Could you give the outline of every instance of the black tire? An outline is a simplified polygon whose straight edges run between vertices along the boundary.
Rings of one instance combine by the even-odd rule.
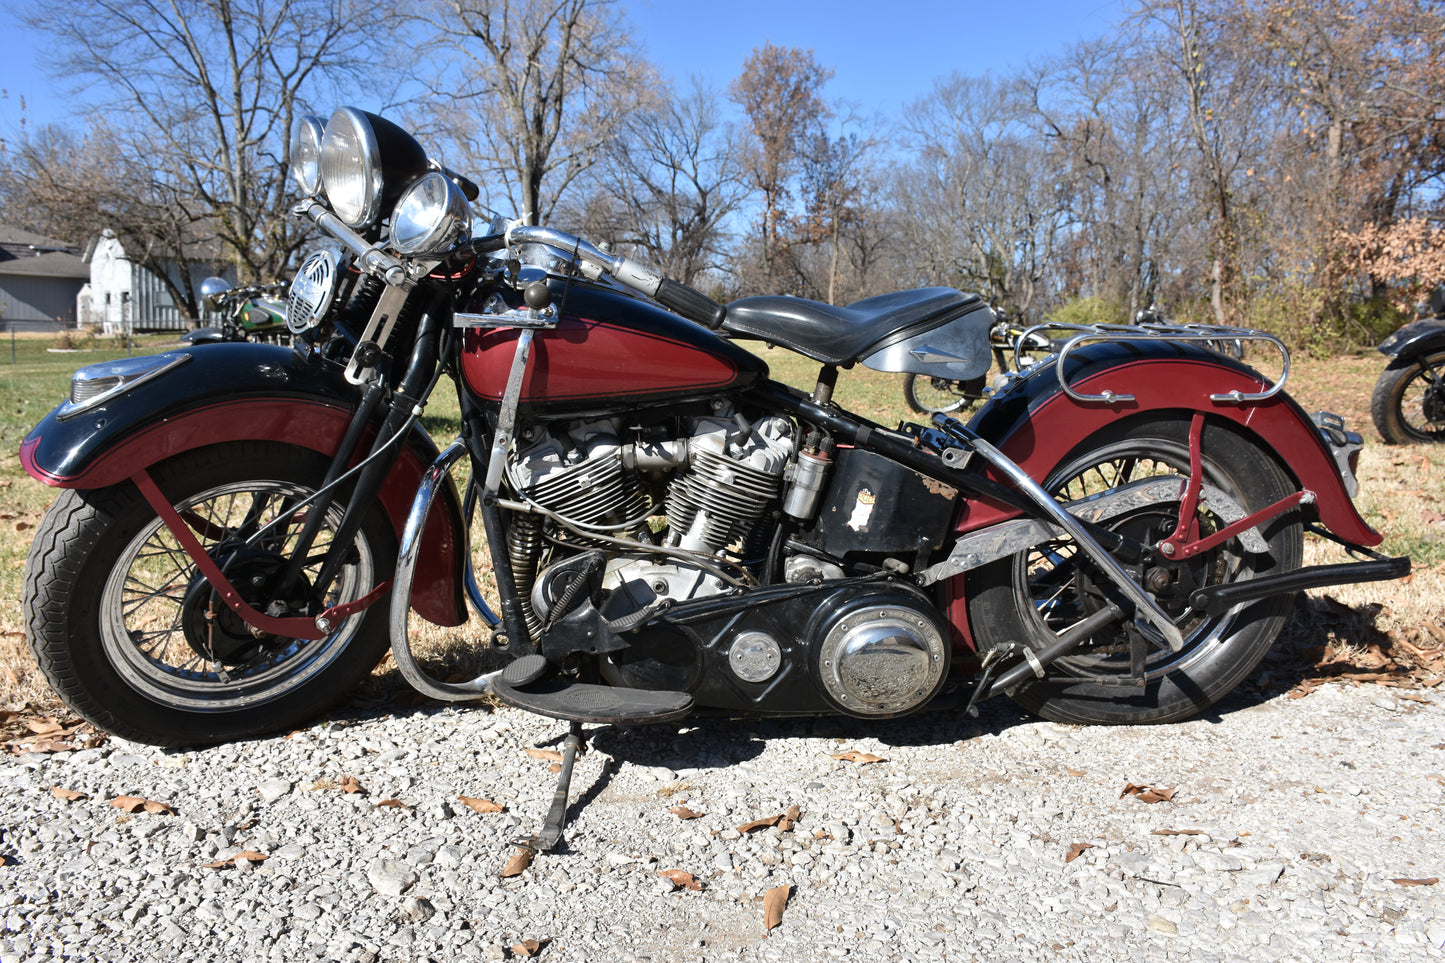
[[[1390,444],[1405,444],[1445,442],[1445,352],[1437,352],[1411,364],[1387,368],[1378,379],[1372,395],[1371,408],[1372,420],[1384,440]]]
[[[1236,539],[1178,566],[1127,567],[1179,625],[1186,642],[1178,654],[1125,621],[1108,628],[1050,666],[1047,677],[1022,684],[1010,694],[1019,705],[1047,719],[1070,724],[1130,724],[1174,722],[1195,715],[1228,693],[1257,666],[1285,624],[1294,595],[1282,595],[1246,604],[1215,619],[1188,611],[1187,597],[1197,587],[1299,568],[1302,561],[1302,523],[1294,509],[1260,526],[1268,547],[1267,555],[1245,554]],[[1103,577],[1071,541],[1059,539],[987,566],[968,576],[970,617],[983,650],[1015,640],[1038,650],[1059,630],[1102,608]],[[1188,476],[1188,420],[1171,418],[1114,426],[1081,443],[1044,481],[1047,489],[1069,500],[1152,475]],[[1202,465],[1206,480],[1250,513],[1269,505],[1296,490],[1280,466],[1257,441],[1233,429],[1211,424],[1203,432]],[[1171,534],[1178,517],[1177,502],[1164,509],[1149,507],[1110,521],[1111,529],[1152,542]],[[1143,687],[1132,683],[1130,644],[1138,637],[1147,645]],[[1203,533],[1220,527],[1218,520],[1203,504],[1196,513]]]
[[[912,411],[921,414],[947,413],[959,410],[970,406],[982,396],[979,392],[970,393],[960,382],[909,373],[905,377],[903,387],[905,400]]]
[[[256,640],[223,604],[211,629],[204,616],[213,594],[136,488],[128,482],[107,489],[62,491],[41,523],[27,559],[24,588],[27,637],[42,670],[60,697],[86,720],[124,739],[167,746],[208,744],[292,728],[337,703],[376,665],[388,646],[386,598],[347,618],[329,637],[309,642],[266,636]],[[313,452],[277,444],[248,442],[203,448],[180,455],[153,470],[152,477],[213,554],[225,535],[258,528],[287,501],[313,493],[325,475],[327,460]],[[391,576],[397,552],[394,531],[378,509],[369,512],[327,600],[329,605],[356,599]],[[291,522],[233,561],[227,573],[244,596],[253,580],[275,570],[300,524]],[[334,503],[310,556],[324,552],[343,508]],[[247,600],[264,611],[266,598]]]

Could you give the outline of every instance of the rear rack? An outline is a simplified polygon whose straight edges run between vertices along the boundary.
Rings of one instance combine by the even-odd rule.
[[[1048,333],[1062,331],[1079,332],[1068,337],[1059,351],[1056,370],[1062,390],[1073,400],[1084,402],[1101,402],[1109,404],[1134,400],[1134,395],[1105,390],[1097,395],[1077,391],[1067,381],[1064,362],[1070,353],[1081,345],[1099,342],[1169,341],[1201,343],[1221,353],[1238,357],[1242,354],[1243,343],[1249,341],[1267,343],[1279,351],[1282,362],[1282,372],[1278,380],[1264,391],[1253,394],[1237,390],[1209,396],[1213,402],[1240,404],[1263,402],[1282,391],[1289,375],[1291,363],[1289,351],[1279,338],[1259,330],[1229,326],[1156,322],[1148,322],[1134,325],[1104,324],[1083,325],[1067,324],[1042,324],[1026,329],[1015,341],[1016,368],[1021,361],[1021,350],[1029,336],[1037,332]],[[1064,339],[1052,335],[1055,344]]]

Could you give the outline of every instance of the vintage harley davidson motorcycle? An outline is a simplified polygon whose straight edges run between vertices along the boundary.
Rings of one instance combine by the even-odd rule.
[[[290,287],[287,318],[293,346],[229,343],[89,366],[21,446],[27,472],[62,491],[40,527],[27,563],[24,600],[30,644],[54,688],[83,717],[123,737],[163,745],[215,742],[293,726],[339,700],[390,651],[410,684],[440,701],[495,700],[571,723],[561,797],[586,723],[661,723],[704,711],[740,715],[838,714],[885,719],[929,707],[965,712],[1001,693],[1047,718],[1084,724],[1182,720],[1221,698],[1256,666],[1282,627],[1298,589],[1402,576],[1410,562],[1370,552],[1381,540],[1352,507],[1359,437],[1328,415],[1307,416],[1277,383],[1202,345],[1225,338],[1281,343],[1256,331],[1160,325],[1079,328],[1055,357],[1014,375],[970,419],[882,427],[832,401],[837,370],[855,365],[964,382],[988,370],[993,314],[977,296],[939,287],[890,293],[840,307],[787,297],[749,297],[726,305],[560,230],[501,221],[474,237],[470,182],[432,161],[408,133],[378,116],[346,108],[298,127],[294,173],[306,198],[295,210],[338,244],[309,255]],[[409,613],[447,627],[467,621],[469,602],[507,666],[462,684],[429,678],[410,651]],[[440,454],[417,422],[443,375],[457,386],[461,436]],[[811,393],[778,384],[742,340],[785,347],[819,364]],[[467,541],[479,514],[500,601],[495,614],[477,589]],[[1356,560],[1302,568],[1304,534],[1335,540]],[[450,471],[461,461],[471,472],[459,489]]]

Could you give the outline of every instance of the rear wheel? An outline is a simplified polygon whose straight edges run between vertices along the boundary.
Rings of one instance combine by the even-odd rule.
[[[1302,560],[1302,525],[1293,510],[1261,525],[1268,553],[1248,554],[1236,539],[1178,564],[1157,561],[1125,567],[1175,621],[1185,641],[1177,653],[1152,634],[1124,621],[1102,631],[1050,666],[1045,678],[1023,684],[1010,695],[1024,708],[1058,722],[1089,724],[1156,723],[1186,719],[1222,698],[1256,667],[1284,625],[1294,597],[1283,595],[1243,604],[1216,618],[1190,609],[1187,599],[1197,588],[1298,568]],[[994,563],[969,575],[969,615],[985,650],[1013,641],[1039,650],[1058,633],[1104,607],[1116,590],[1071,540],[1060,539]],[[1152,476],[1187,477],[1189,470],[1188,421],[1169,418],[1103,431],[1077,448],[1045,480],[1046,489],[1069,501]],[[1250,514],[1295,491],[1282,469],[1256,440],[1213,424],[1203,431],[1202,466],[1205,480]],[[1178,522],[1179,503],[1143,507],[1109,521],[1110,529],[1151,545],[1171,535]],[[1203,503],[1195,512],[1201,536],[1221,528],[1224,522]]]
[[[1445,442],[1445,351],[1422,357],[1416,364],[1386,368],[1373,390],[1371,408],[1372,420],[1386,442],[1392,444],[1410,444],[1426,442]]]
[[[160,745],[199,744],[233,739],[291,727],[336,703],[376,665],[388,644],[385,600],[346,618],[324,639],[300,640],[254,632],[223,603],[139,492],[127,482],[105,490],[63,492],[45,516],[27,559],[25,590],[28,636],[39,663],[56,692],[84,718],[123,738]],[[179,456],[154,471],[153,478],[250,606],[260,611],[293,617],[357,599],[390,576],[396,553],[395,533],[378,510],[370,512],[324,599],[311,586],[342,517],[343,504],[332,504],[298,578],[286,589],[277,585],[305,518],[305,512],[262,531],[318,488],[328,461],[314,452],[265,443],[243,443],[196,450]]]

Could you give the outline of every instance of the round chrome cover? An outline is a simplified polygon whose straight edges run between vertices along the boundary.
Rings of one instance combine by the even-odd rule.
[[[917,707],[932,696],[947,670],[948,654],[943,633],[930,613],[902,604],[880,604],[854,610],[831,626],[818,652],[818,671],[828,697],[842,710],[852,715],[875,716],[900,714]]]
[[[294,334],[299,334],[320,323],[330,306],[335,293],[339,275],[337,255],[332,250],[320,249],[309,255],[302,264],[291,284],[286,301],[286,323],[288,330]]]
[[[731,669],[738,678],[751,683],[762,683],[773,677],[781,667],[782,653],[779,643],[769,635],[759,630],[742,632],[731,644],[728,657]]]

